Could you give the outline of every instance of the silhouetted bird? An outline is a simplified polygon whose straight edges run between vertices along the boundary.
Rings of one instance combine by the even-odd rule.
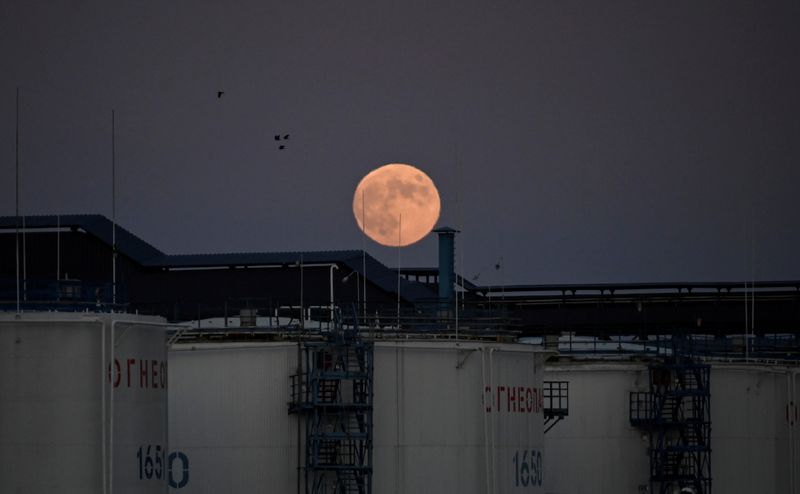
[[[224,93],[224,91],[217,91],[217,95],[218,99],[220,99]]]
[[[279,134],[274,136],[274,140],[279,141],[283,140],[285,141],[289,140],[290,136],[289,134],[285,134],[282,136]],[[278,148],[282,150],[285,149],[285,145],[281,144]]]

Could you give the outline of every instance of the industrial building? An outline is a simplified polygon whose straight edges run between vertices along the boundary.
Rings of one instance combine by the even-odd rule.
[[[188,255],[167,255],[100,215],[27,216],[23,241],[15,216],[0,219],[0,398],[0,491],[141,492],[305,492],[310,493],[439,492],[580,494],[601,492],[674,493],[800,492],[800,329],[800,281],[744,283],[658,283],[484,287],[468,283],[452,268],[454,229],[440,228],[439,267],[390,269],[362,251]],[[35,475],[32,465],[49,465],[50,475]],[[20,277],[12,261],[22,251]]]
[[[436,230],[442,242],[450,242],[440,249],[440,260],[446,268],[400,268],[399,297],[397,268],[389,268],[362,250],[332,251],[169,255],[101,215],[26,216],[24,235],[15,231],[23,223],[15,216],[0,217],[0,305],[13,307],[16,295],[16,245],[20,245],[20,292],[27,308],[62,306],[104,307],[164,317],[172,322],[238,315],[242,309],[256,310],[263,315],[302,306],[319,313],[314,318],[330,317],[330,306],[349,308],[358,305],[360,314],[374,314],[396,321],[398,297],[402,319],[417,328],[427,322],[437,328],[443,302],[449,312],[459,311],[460,326],[511,330],[525,337],[573,332],[598,336],[670,334],[686,330],[720,337],[743,333],[745,304],[754,306],[748,318],[756,336],[790,330],[800,325],[800,280],[783,280],[768,282],[696,282],[477,286],[459,275],[441,254],[447,252],[456,231],[448,228]],[[440,271],[444,273],[445,283],[439,283]]]
[[[239,314],[239,309],[253,307],[263,310],[301,306],[301,292],[305,307],[352,306],[366,294],[367,306],[371,311],[383,305],[397,303],[397,274],[370,256],[357,251],[188,255],[167,255],[118,225],[113,236],[114,224],[101,215],[28,216],[25,221],[25,248],[21,256],[25,273],[20,282],[24,302],[33,309],[39,301],[49,308],[54,302],[72,306],[82,305],[110,307],[159,316],[175,321]],[[0,217],[0,256],[7,261],[15,260],[15,241],[23,242],[15,233],[18,221],[15,217]],[[7,302],[15,297],[15,262],[3,262],[0,273],[0,300]],[[401,297],[405,303],[435,298],[435,293],[419,283],[402,282]],[[113,255],[116,251],[116,278],[113,272]]]

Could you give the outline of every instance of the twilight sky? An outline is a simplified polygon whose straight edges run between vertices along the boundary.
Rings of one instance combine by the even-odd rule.
[[[365,173],[387,162],[407,162],[424,170],[437,184],[443,202],[440,224],[459,228],[457,269],[480,284],[519,283],[689,281],[800,279],[800,222],[797,215],[800,158],[800,1],[666,1],[662,2],[565,0],[553,1],[272,1],[144,0],[123,2],[3,0],[0,4],[0,215],[14,215],[15,87],[22,88],[22,201],[27,214],[111,213],[111,108],[115,109],[119,223],[167,253],[360,249],[363,241],[351,212],[354,188]],[[436,238],[427,238],[400,253],[403,266],[433,266],[437,263]],[[396,266],[398,252],[367,240],[367,250],[388,265]],[[272,136],[291,134],[282,151]]]

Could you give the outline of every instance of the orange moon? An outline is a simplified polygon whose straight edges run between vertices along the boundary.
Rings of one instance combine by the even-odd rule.
[[[430,177],[416,167],[406,164],[392,163],[380,167],[367,174],[359,183],[353,196],[353,212],[359,228],[369,237],[380,244],[392,247],[401,247],[415,243],[427,235],[435,225],[439,217],[441,204],[438,191]]]

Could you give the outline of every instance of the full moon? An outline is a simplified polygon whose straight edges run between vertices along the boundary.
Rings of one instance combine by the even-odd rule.
[[[427,235],[435,225],[440,215],[440,198],[434,183],[424,172],[413,166],[406,164],[391,163],[380,167],[367,174],[359,183],[354,194],[353,203],[353,212],[359,228],[369,237],[380,244],[392,247],[401,247],[415,243]]]

